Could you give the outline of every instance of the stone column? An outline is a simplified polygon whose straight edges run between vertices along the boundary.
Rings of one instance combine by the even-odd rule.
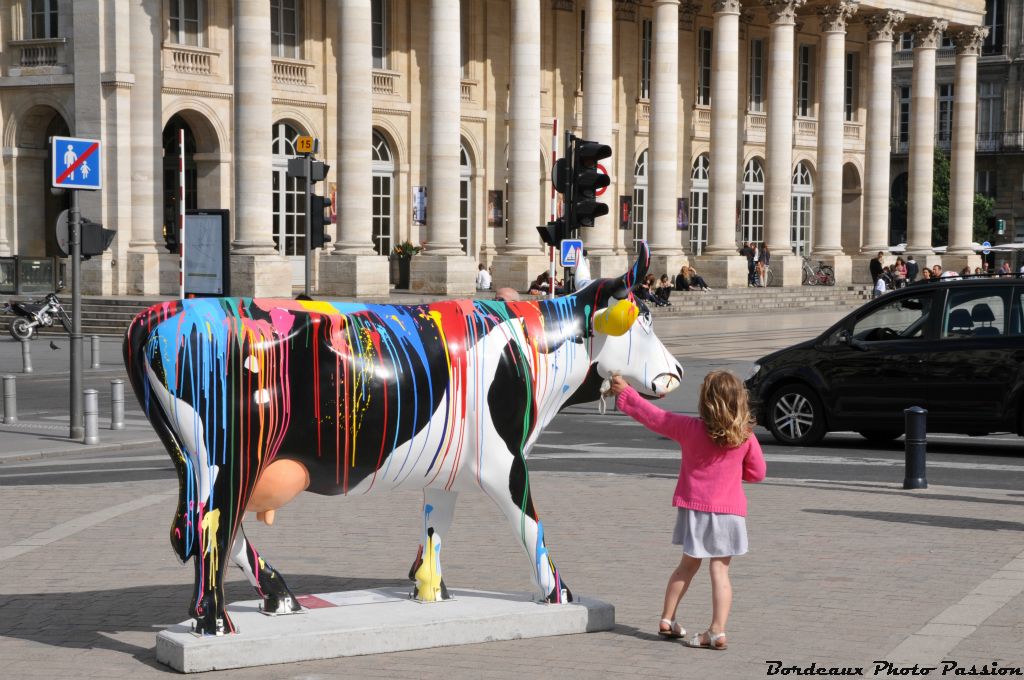
[[[338,179],[337,198],[338,231],[337,241],[329,255],[320,259],[318,290],[320,294],[340,295],[361,298],[385,297],[389,294],[388,259],[375,253],[372,241],[372,186],[371,171],[372,123],[372,79],[371,0],[335,0],[337,14],[335,46],[337,58],[337,141],[335,165]]]
[[[807,0],[764,0],[771,21],[768,72],[768,101],[766,141],[765,240],[772,252],[773,282],[778,285],[800,285],[802,270],[801,258],[792,254],[791,235],[791,203],[793,163],[794,47],[796,12]]]
[[[160,258],[157,243],[158,236],[162,239],[163,214],[161,201],[163,184],[162,171],[161,87],[160,52],[162,41],[162,2],[158,0],[132,0],[130,7],[130,23],[133,46],[132,70],[134,75],[134,84],[131,91],[131,143],[133,151],[131,165],[131,202],[132,206],[131,233],[128,254],[128,291],[133,294],[151,295],[160,293]]]
[[[583,94],[583,135],[585,139],[609,145],[615,152],[618,148],[612,133],[614,117],[614,52],[613,33],[614,17],[612,0],[587,0],[584,53]],[[595,219],[595,226],[582,231],[581,235],[589,252],[588,260],[593,278],[621,275],[625,269],[627,258],[625,254],[614,257],[614,238],[618,220],[614,219],[615,205],[610,205],[610,215]],[[613,175],[603,200],[613,203],[617,194],[616,179]],[[611,158],[601,162],[613,174],[617,163]]]
[[[867,95],[867,118],[865,128],[865,152],[863,230],[863,239],[860,252],[852,261],[852,282],[864,284],[871,284],[870,262],[878,252],[888,250],[889,234],[890,145],[892,112],[892,45],[896,27],[905,19],[902,11],[886,11],[865,16],[864,20],[868,33],[868,64],[869,74],[867,87],[862,89]]]
[[[430,0],[428,90],[426,94],[429,108],[427,169],[428,181],[427,247],[424,254],[411,260],[410,286],[413,291],[443,294],[468,294],[473,292],[476,266],[462,251],[459,239],[459,171],[461,102],[460,23],[460,0]]]
[[[849,283],[851,279],[850,258],[843,253],[841,244],[844,126],[843,114],[844,96],[845,39],[847,22],[857,9],[856,2],[841,1],[819,9],[823,39],[821,54],[821,85],[818,127],[817,176],[815,184],[814,220],[812,241],[815,259],[829,262],[833,266],[837,283]]]
[[[261,297],[272,296],[291,296],[291,263],[277,252],[272,239],[272,154],[271,135],[273,120],[271,96],[272,88],[270,6],[265,0],[237,0],[235,4],[234,37],[234,162],[235,172],[234,201],[234,238],[230,260],[232,269],[231,283],[233,295]]]
[[[524,291],[536,276],[548,267],[548,256],[541,246],[536,227],[544,222],[539,214],[541,173],[536,159],[541,137],[540,101],[541,77],[541,21],[540,0],[513,0],[510,78],[509,135],[509,244],[500,247],[494,266],[494,288],[509,286]]]
[[[947,22],[939,19],[930,19],[914,26],[913,71],[911,106],[908,204],[908,233],[907,252],[918,255],[919,264],[924,265],[933,253],[932,240],[933,162],[935,123],[935,77],[936,51]]]
[[[656,0],[654,4],[654,35],[650,100],[651,108],[649,151],[649,182],[650,194],[648,214],[648,231],[652,257],[652,272],[674,275],[686,261],[682,248],[679,232],[676,227],[677,195],[680,189],[678,154],[679,130],[679,0]]]
[[[746,258],[739,256],[735,237],[737,217],[738,177],[738,162],[739,22],[741,6],[739,0],[714,0],[714,18],[712,56],[710,176],[709,183],[709,235],[706,253],[710,256],[701,266],[703,276],[712,285],[718,287],[746,285],[747,267]]]
[[[989,31],[984,27],[971,27],[953,33],[952,37],[957,50],[954,86],[954,99],[949,201],[949,243],[943,263],[944,269],[960,270],[966,265],[972,268],[980,265],[980,258],[971,248],[973,233],[974,182],[977,94],[977,64],[982,44]]]

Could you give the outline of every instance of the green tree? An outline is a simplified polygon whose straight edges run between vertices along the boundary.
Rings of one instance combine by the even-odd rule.
[[[949,159],[937,145],[934,149],[933,177],[932,236],[933,245],[943,246],[948,244],[949,219],[949,202],[950,170]]]
[[[977,192],[974,196],[973,223],[973,241],[980,243],[989,239],[992,235],[990,230],[989,221],[993,215],[995,200]]]

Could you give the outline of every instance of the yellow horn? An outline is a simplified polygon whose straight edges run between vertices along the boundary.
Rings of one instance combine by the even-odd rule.
[[[639,310],[636,304],[628,299],[623,299],[595,315],[594,322],[594,328],[596,332],[613,336],[620,336],[626,333],[639,315]]]

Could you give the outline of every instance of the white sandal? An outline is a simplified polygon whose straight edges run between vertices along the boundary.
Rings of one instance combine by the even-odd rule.
[[[682,644],[689,647],[704,648],[717,650],[721,651],[727,649],[726,632],[714,633],[709,629],[701,633],[696,634],[687,639],[682,639]],[[706,636],[706,640],[702,639]]]
[[[672,639],[683,638],[687,632],[676,620],[661,619],[659,625],[658,635],[667,639]],[[661,626],[668,626],[667,630]]]

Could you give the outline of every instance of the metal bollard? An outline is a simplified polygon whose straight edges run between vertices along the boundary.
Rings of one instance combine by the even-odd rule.
[[[119,430],[124,429],[125,425],[124,420],[124,381],[120,379],[111,380],[111,417],[110,430]]]
[[[90,445],[99,443],[98,428],[98,395],[97,390],[93,389],[83,389],[84,404],[83,408],[84,418],[84,444]]]
[[[91,369],[98,369],[101,367],[100,354],[100,339],[98,335],[91,335],[91,354],[92,356]]]
[[[3,393],[4,415],[3,423],[7,424],[13,424],[17,422],[16,391],[16,377],[13,375],[5,375],[3,378]]]
[[[23,367],[23,373],[32,373],[33,369],[31,357],[30,339],[27,339],[20,340],[21,344]]]
[[[913,406],[904,410],[905,418],[905,478],[903,484],[903,489],[914,489],[927,488],[926,471],[926,428],[927,410],[917,406]]]

